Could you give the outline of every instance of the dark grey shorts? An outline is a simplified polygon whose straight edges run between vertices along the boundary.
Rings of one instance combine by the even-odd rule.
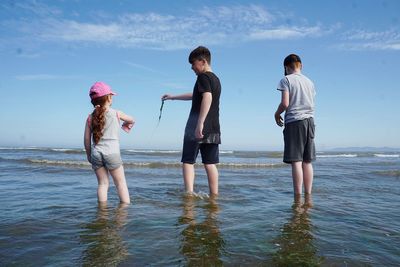
[[[284,138],[284,154],[283,161],[286,163],[290,163],[299,161],[310,162],[315,160],[316,156],[314,140],[315,132],[315,127],[313,118],[309,118],[299,121],[297,121],[286,124],[283,132]]]
[[[104,167],[109,170],[113,170],[121,166],[122,165],[122,161],[121,157],[119,153],[109,154],[105,154],[97,150],[92,150],[91,157],[91,162],[93,170],[96,170],[102,167]]]
[[[205,164],[215,164],[219,163],[219,146],[218,144],[214,144],[200,143],[196,141],[186,140],[184,140],[181,163],[195,164],[198,154],[200,150],[202,158],[202,163]]]

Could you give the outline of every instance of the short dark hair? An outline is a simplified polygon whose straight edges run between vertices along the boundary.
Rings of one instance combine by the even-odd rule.
[[[295,54],[291,54],[287,56],[284,60],[284,66],[293,66],[295,62],[296,63],[301,63],[301,60],[299,56]]]
[[[207,64],[211,64],[211,54],[208,48],[207,48],[203,46],[199,46],[191,52],[188,59],[190,64],[194,64],[192,63],[196,60],[206,60]]]
[[[295,69],[297,67],[301,68],[302,64],[301,60],[299,56],[295,54],[289,54],[284,60],[284,64],[283,62],[284,68],[284,75],[286,76],[287,74],[285,66],[286,67],[290,67],[288,68]]]

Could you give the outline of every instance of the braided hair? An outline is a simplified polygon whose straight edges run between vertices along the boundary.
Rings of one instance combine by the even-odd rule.
[[[92,130],[93,138],[95,145],[97,145],[103,135],[103,131],[105,124],[105,113],[107,109],[106,105],[107,101],[108,103],[109,95],[106,95],[101,97],[93,99],[91,102],[95,108],[93,112],[92,113],[91,128]]]

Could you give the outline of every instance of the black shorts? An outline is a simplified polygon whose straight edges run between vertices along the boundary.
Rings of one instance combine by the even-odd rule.
[[[205,164],[215,164],[219,163],[219,145],[217,144],[199,143],[195,141],[184,140],[181,163],[195,164],[198,154],[200,150],[202,158],[202,163]]]
[[[314,145],[315,127],[313,118],[309,118],[304,120],[288,123],[285,127],[283,132],[284,138],[284,145],[285,143],[283,161],[286,163],[290,163],[299,161],[310,162],[316,159],[315,144]]]

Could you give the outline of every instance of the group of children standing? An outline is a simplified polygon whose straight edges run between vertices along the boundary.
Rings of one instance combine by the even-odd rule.
[[[221,136],[219,120],[219,106],[221,91],[221,85],[219,79],[213,72],[211,68],[211,52],[205,47],[199,46],[190,53],[189,60],[192,70],[198,76],[192,92],[179,95],[164,94],[161,100],[191,100],[192,104],[184,135],[182,155],[182,166],[185,189],[188,194],[193,192],[195,174],[194,165],[199,152],[201,153],[202,160],[208,179],[210,195],[218,195],[218,170],[216,165],[219,161],[219,144],[221,144]],[[292,53],[284,59],[285,76],[279,83],[277,88],[281,93],[281,101],[275,113],[275,120],[278,126],[285,126],[283,131],[285,147],[283,161],[292,165],[293,186],[295,195],[301,195],[303,183],[305,194],[311,194],[313,178],[313,168],[311,163],[315,158],[314,131],[314,103],[315,91],[313,82],[301,73],[302,65],[300,57]],[[116,95],[106,83],[96,82],[90,89],[89,93],[94,109],[87,119],[85,128],[84,143],[87,157],[98,179],[98,202],[106,202],[109,183],[109,173],[113,177],[121,203],[130,203],[130,199],[121,158],[119,144],[119,136],[120,120],[123,120],[122,127],[125,131],[129,132],[135,122],[132,117],[111,108],[113,95]],[[284,121],[280,115],[285,112]]]

